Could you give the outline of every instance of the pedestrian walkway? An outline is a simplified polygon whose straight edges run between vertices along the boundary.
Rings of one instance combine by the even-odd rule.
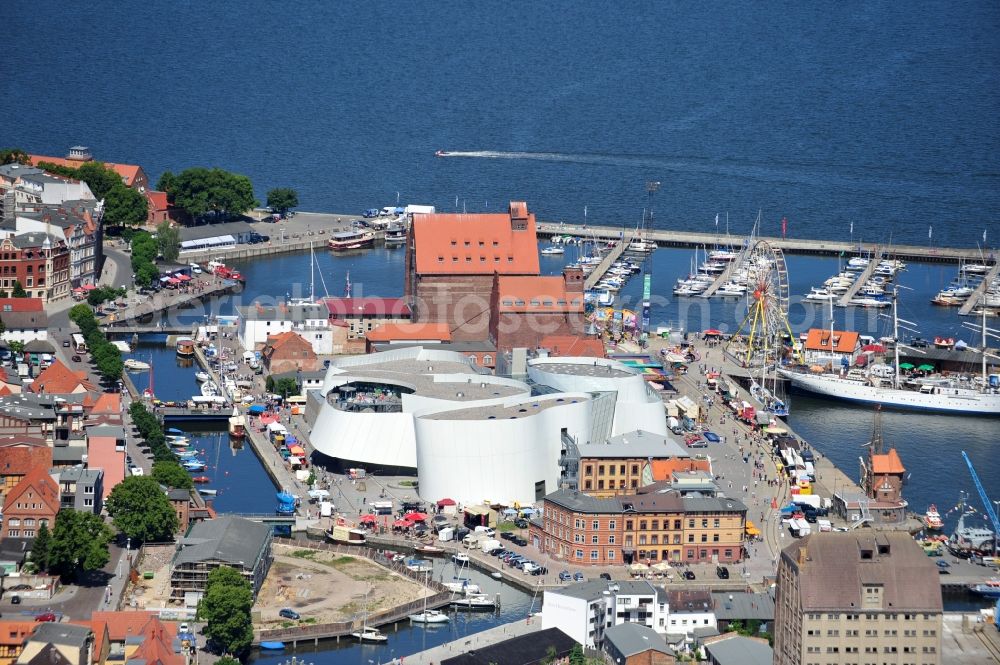
[[[509,639],[536,632],[541,630],[542,624],[540,615],[499,626],[443,644],[398,660],[403,665],[432,665],[439,664],[444,660],[450,658]]]

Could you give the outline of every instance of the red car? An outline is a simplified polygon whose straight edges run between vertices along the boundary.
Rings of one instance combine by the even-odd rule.
[[[35,616],[35,622],[56,622],[57,618],[55,614],[51,612],[47,612]]]

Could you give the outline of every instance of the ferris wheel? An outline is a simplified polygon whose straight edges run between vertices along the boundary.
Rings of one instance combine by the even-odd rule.
[[[757,240],[744,255],[740,270],[746,280],[748,297],[748,308],[736,334],[729,341],[726,351],[745,367],[764,367],[776,365],[785,351],[784,340],[794,341],[788,319],[789,288],[787,267],[782,251],[763,240]]]

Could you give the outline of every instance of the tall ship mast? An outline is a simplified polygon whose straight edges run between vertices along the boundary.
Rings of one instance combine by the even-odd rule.
[[[960,382],[955,376],[933,376],[904,381],[900,377],[899,351],[902,345],[899,339],[898,292],[894,290],[892,299],[893,341],[893,363],[891,377],[877,376],[869,369],[865,372],[838,372],[812,373],[807,366],[778,368],[779,374],[788,379],[795,388],[837,399],[866,404],[880,404],[886,408],[951,413],[968,413],[987,416],[1000,416],[1000,374],[987,375],[987,357],[998,358],[987,352],[987,337],[990,333],[986,325],[985,306],[980,327],[981,339],[981,375]]]

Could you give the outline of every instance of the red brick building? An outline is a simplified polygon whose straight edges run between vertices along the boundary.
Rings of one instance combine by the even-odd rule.
[[[47,466],[37,466],[26,474],[18,484],[9,491],[4,499],[3,510],[4,519],[0,537],[5,538],[34,538],[40,525],[44,523],[51,529],[60,507],[59,487],[55,480],[49,475]]]
[[[269,336],[262,352],[263,362],[271,374],[300,371],[315,371],[318,367],[318,358],[310,343],[295,332],[287,331],[277,335]]]
[[[532,523],[529,529],[530,542],[543,552],[572,564],[601,566],[642,562],[702,563],[709,562],[733,563],[743,560],[746,517],[746,506],[735,499],[719,497],[683,497],[673,493],[638,494],[599,498],[573,490],[560,490],[545,497],[542,528]]]
[[[536,276],[540,273],[535,216],[529,213],[525,202],[511,202],[507,214],[442,214],[416,215],[409,231],[406,260],[405,296],[410,304],[415,322],[444,323],[450,325],[453,339],[459,341],[478,341],[488,339],[490,332],[490,305],[496,275],[513,276]]]
[[[448,214],[416,215],[411,226],[406,258],[407,264],[405,295],[412,311],[414,323],[447,325],[453,342],[492,342],[501,353],[515,347],[535,348],[546,335],[581,336],[584,329],[584,275],[580,269],[566,269],[561,276],[540,276],[535,217],[524,202],[511,202],[507,214]]]
[[[122,182],[128,187],[144,193],[150,188],[147,176],[141,166],[108,162],[103,162],[104,166],[114,171],[122,178]],[[44,162],[75,169],[80,167],[83,162],[94,161],[86,147],[77,146],[70,149],[68,157],[54,157],[38,155],[29,155],[30,164],[37,167],[40,162]]]
[[[40,299],[45,303],[66,297],[70,294],[70,251],[65,241],[57,236],[33,232],[0,239],[0,289],[8,294],[12,294],[16,282],[20,283],[29,296]]]

